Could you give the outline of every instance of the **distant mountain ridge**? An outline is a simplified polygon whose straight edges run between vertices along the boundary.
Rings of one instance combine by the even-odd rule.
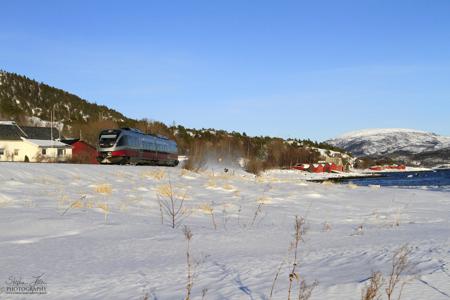
[[[411,129],[387,128],[385,129],[369,129],[351,132],[327,141],[330,145],[340,147],[358,157],[370,157],[379,158],[384,157],[402,161],[408,163],[418,165],[425,165],[429,166],[446,163],[450,161],[448,154],[450,149],[450,137],[438,135],[434,133]]]

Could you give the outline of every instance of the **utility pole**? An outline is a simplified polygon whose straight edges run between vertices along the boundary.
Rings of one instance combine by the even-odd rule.
[[[54,105],[52,106],[51,117],[51,147],[53,152],[55,151],[53,139],[53,129],[54,113]],[[55,152],[54,155],[55,157]]]

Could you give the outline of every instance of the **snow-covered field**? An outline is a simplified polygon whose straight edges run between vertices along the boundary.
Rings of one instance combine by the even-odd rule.
[[[145,299],[185,299],[187,282],[186,241],[182,230],[185,224],[192,230],[191,255],[194,272],[192,299],[225,299],[268,299],[278,268],[282,264],[272,299],[286,299],[292,262],[293,224],[296,215],[305,217],[307,230],[299,247],[298,276],[310,282],[319,281],[310,299],[361,299],[361,291],[372,271],[381,271],[387,277],[391,267],[393,253],[407,243],[412,249],[409,259],[415,267],[401,278],[410,281],[404,288],[402,299],[450,299],[450,193],[347,185],[307,183],[308,176],[301,172],[270,172],[258,178],[240,171],[224,173],[218,170],[197,174],[174,168],[48,164],[2,163],[0,167],[0,277],[1,299],[23,299],[25,295],[9,295],[4,292],[13,279],[28,283],[36,275],[45,281],[47,294],[28,296],[33,299]],[[159,201],[167,201],[171,190],[177,200],[184,198],[185,217],[178,228],[172,229],[166,214],[162,225]]]

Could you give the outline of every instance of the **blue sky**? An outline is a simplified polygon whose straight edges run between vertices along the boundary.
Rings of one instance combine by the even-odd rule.
[[[400,127],[426,130],[450,136],[450,4],[449,0],[417,1],[412,0],[248,1],[48,1],[9,1],[2,3],[2,18],[0,26],[0,68],[25,75],[76,94],[88,100],[107,105],[135,118],[146,118],[198,128],[202,127],[241,131],[251,135],[268,135],[322,140],[350,131],[366,128]]]

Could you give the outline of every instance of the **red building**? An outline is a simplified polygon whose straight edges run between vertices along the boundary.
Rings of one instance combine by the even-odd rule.
[[[393,164],[395,165],[376,166],[373,166],[369,168],[370,170],[375,171],[382,171],[387,169],[390,170],[405,170],[406,168],[406,166],[402,164],[403,165],[399,165]]]
[[[334,163],[325,163],[324,166],[324,172],[329,172],[327,173],[336,172],[342,172],[344,171],[344,167],[341,165],[337,165]]]
[[[401,170],[405,170],[406,168],[406,166],[404,165],[391,165],[384,167],[388,169]]]
[[[310,164],[299,164],[291,168],[294,169],[304,171],[308,171],[308,170],[310,166]]]
[[[309,170],[310,172],[315,173],[320,173],[324,172],[324,166],[321,164],[311,164]]]
[[[299,164],[291,168],[294,169],[303,171],[307,171],[315,173],[328,172],[328,173],[337,172],[344,172],[344,166],[340,165],[336,165],[335,163],[319,163],[315,164]]]
[[[332,163],[325,163],[323,167],[323,171],[326,172],[331,173],[333,169],[334,169],[336,165]]]
[[[96,157],[97,157],[97,151],[96,147],[93,146],[84,141],[77,139],[68,139],[60,141],[71,146],[72,148],[72,161],[74,162],[90,164],[98,164]]]

